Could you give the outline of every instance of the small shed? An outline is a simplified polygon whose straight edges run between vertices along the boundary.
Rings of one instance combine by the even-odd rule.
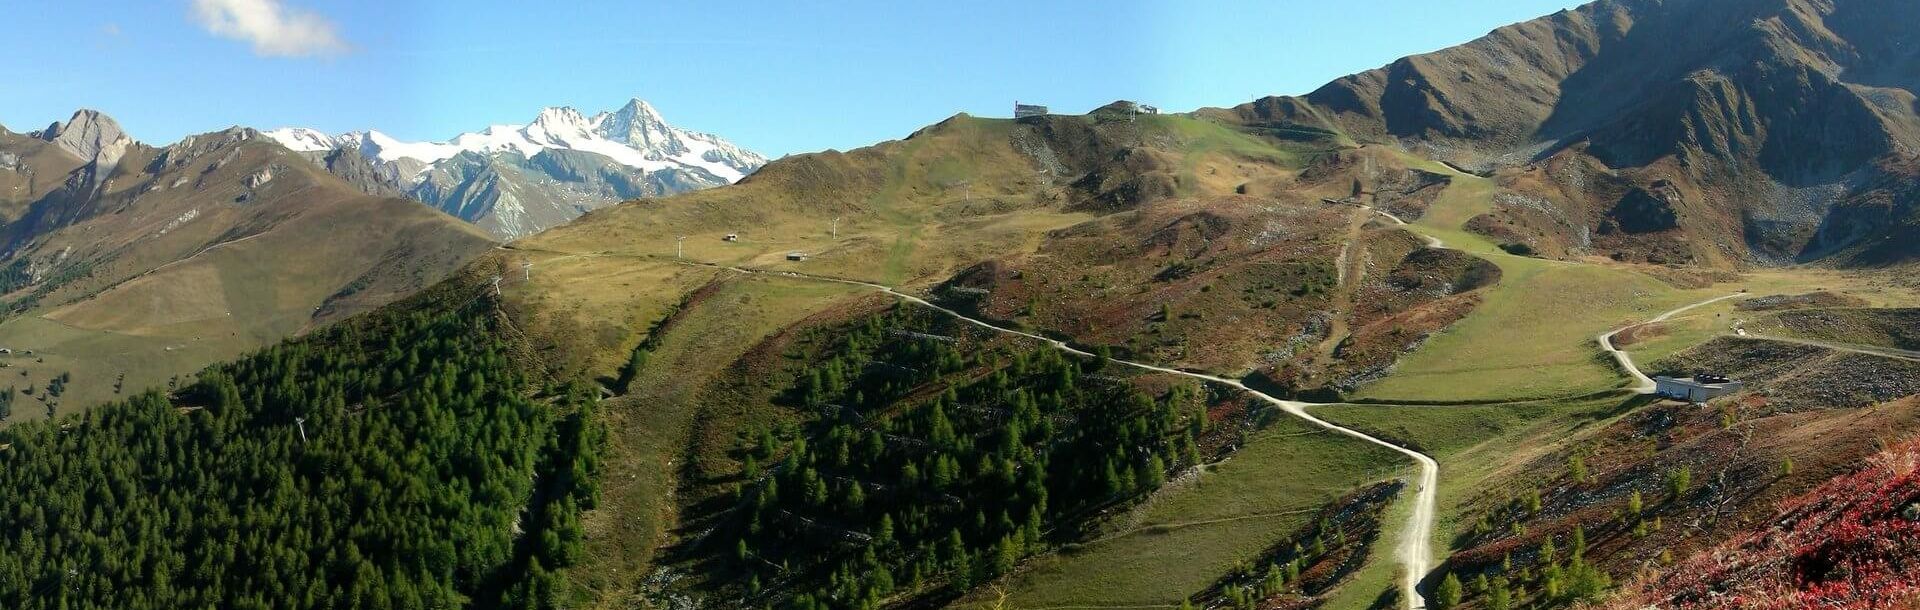
[[[786,254],[786,260],[791,261],[805,261],[808,257],[807,253],[800,252],[790,252]]]
[[[1740,391],[1745,385],[1721,375],[1701,374],[1690,378],[1656,377],[1656,394],[1670,399],[1685,400],[1694,403],[1705,403],[1713,399]]]

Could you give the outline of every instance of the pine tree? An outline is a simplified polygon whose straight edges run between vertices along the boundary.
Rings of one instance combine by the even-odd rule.
[[[1026,521],[1023,527],[1023,537],[1027,544],[1027,554],[1042,552],[1045,548],[1045,543],[1042,537],[1042,520],[1039,507],[1033,507],[1029,509]]]
[[[1017,552],[1010,538],[1003,537],[992,549],[995,559],[993,565],[993,576],[998,576],[1010,573],[1018,560]]]
[[[1492,579],[1488,595],[1487,610],[1512,610],[1512,593],[1508,579],[1504,576],[1499,576]]]
[[[1683,466],[1677,469],[1669,471],[1667,477],[1669,494],[1677,501],[1691,486],[1691,469]]]
[[[1159,456],[1155,455],[1150,458],[1147,466],[1139,472],[1138,488],[1144,491],[1157,489],[1165,482],[1165,463]]]
[[[1436,590],[1435,596],[1433,600],[1435,610],[1450,610],[1458,606],[1462,597],[1462,584],[1454,573],[1448,573]]]

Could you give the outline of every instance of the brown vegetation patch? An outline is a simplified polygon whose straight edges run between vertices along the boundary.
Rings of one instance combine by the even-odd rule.
[[[1743,300],[1736,304],[1736,308],[1742,311],[1774,311],[1813,308],[1846,307],[1861,307],[1868,304],[1864,299],[1840,293],[1824,291],[1794,295],[1784,295],[1757,297]]]
[[[1650,323],[1630,327],[1613,336],[1612,342],[1617,349],[1625,349],[1641,342],[1665,336],[1671,333],[1668,325],[1664,323]]]
[[[1475,524],[1465,530],[1449,563],[1464,579],[1474,572],[1491,571],[1510,558],[1516,568],[1537,565],[1540,546],[1551,536],[1564,555],[1575,526],[1583,529],[1590,549],[1587,557],[1618,577],[1661,568],[1663,562],[1686,555],[1765,521],[1779,502],[1846,471],[1890,441],[1920,431],[1920,400],[1908,399],[1867,409],[1809,411],[1767,408],[1764,399],[1754,398],[1709,409],[1676,403],[1657,403],[1621,418],[1571,446],[1533,461],[1511,483],[1484,492],[1472,501]],[[1576,454],[1587,478],[1576,481],[1572,467]],[[1687,486],[1678,489],[1673,481],[1679,472],[1687,473]],[[1629,511],[1638,497],[1639,513]]]
[[[1661,374],[1688,376],[1704,373],[1726,375],[1746,383],[1746,391],[1760,393],[1772,399],[1774,409],[1782,411],[1854,407],[1920,394],[1920,363],[1800,344],[1741,337],[1719,337],[1707,343],[1654,364],[1650,369]]]

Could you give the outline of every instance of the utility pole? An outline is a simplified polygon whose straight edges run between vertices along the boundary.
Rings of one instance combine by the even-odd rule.
[[[684,240],[688,238],[685,236],[677,237],[676,244],[676,258],[684,258],[683,253],[683,248]]]
[[[304,444],[308,442],[308,438],[304,429],[304,425],[305,417],[296,417],[296,424],[299,430],[299,433],[303,443]]]

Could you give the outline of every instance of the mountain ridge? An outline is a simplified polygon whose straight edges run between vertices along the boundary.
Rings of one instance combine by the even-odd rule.
[[[330,135],[312,129],[292,127],[263,131],[264,135],[330,169],[368,193],[405,195],[474,223],[505,240],[529,235],[571,219],[588,210],[635,197],[666,195],[736,182],[766,163],[766,158],[716,136],[672,126],[648,103],[635,97],[618,109],[589,116],[570,106],[547,107],[526,124],[499,124],[438,142],[405,142],[373,129]]]
[[[82,380],[66,400],[78,403],[106,400],[113,375],[140,388],[378,306],[435,283],[494,244],[472,225],[409,200],[363,193],[254,131],[239,127],[187,137],[161,148],[135,142],[105,113],[81,109],[70,120],[27,135],[0,131],[0,244],[0,343],[15,349],[37,349],[44,361],[18,366],[27,381],[67,372]],[[60,402],[45,400],[49,412]]]
[[[1605,0],[1501,28],[1470,42],[1340,78],[1303,96],[1269,98],[1212,113],[1248,124],[1335,130],[1359,141],[1392,145],[1489,175],[1553,209],[1554,220],[1509,207],[1492,210],[1480,225],[1511,227],[1492,237],[1558,255],[1597,255],[1639,261],[1732,267],[1862,259],[1855,253],[1877,241],[1915,235],[1920,226],[1899,219],[1865,229],[1839,205],[1869,185],[1916,178],[1898,162],[1920,149],[1920,77],[1913,33],[1883,25],[1920,12],[1909,3],[1875,0],[1832,2],[1809,0]],[[1641,231],[1635,214],[1649,211],[1674,218]],[[1843,223],[1856,231],[1822,230]],[[1649,207],[1646,192],[1662,193]]]

